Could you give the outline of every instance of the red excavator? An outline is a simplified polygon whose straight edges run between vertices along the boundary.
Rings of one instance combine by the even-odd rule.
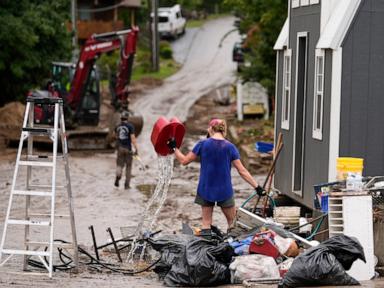
[[[60,97],[64,99],[64,112],[68,131],[67,135],[69,148],[76,149],[104,149],[109,147],[111,143],[111,133],[120,117],[115,115],[110,117],[108,127],[99,127],[101,99],[98,72],[95,63],[97,59],[101,54],[120,49],[120,59],[116,74],[111,77],[110,89],[111,95],[111,102],[114,112],[128,111],[130,116],[128,120],[134,124],[136,136],[140,133],[143,125],[143,120],[141,116],[132,112],[128,108],[128,86],[130,82],[134,57],[135,56],[138,32],[138,28],[92,35],[82,48],[79,59],[76,65],[72,63],[54,62],[52,73],[53,79],[47,82],[45,89],[33,91],[29,96],[36,97]],[[35,106],[35,122],[49,124],[52,120],[52,107],[46,106]]]

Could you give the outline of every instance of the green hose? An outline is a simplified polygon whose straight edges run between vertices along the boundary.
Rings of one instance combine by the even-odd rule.
[[[327,217],[327,214],[326,214],[325,213],[317,225],[315,229],[311,234],[310,236],[306,238],[306,240],[310,240],[316,235],[319,230],[322,223],[326,215]]]

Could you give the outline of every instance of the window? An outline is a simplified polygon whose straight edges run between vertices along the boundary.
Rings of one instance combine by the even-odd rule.
[[[300,0],[292,0],[292,8],[296,8],[300,6]]]
[[[289,130],[290,103],[291,85],[291,50],[289,49],[284,51],[283,78],[283,87],[282,108],[282,119],[281,128],[284,129]]]
[[[296,8],[302,6],[306,6],[315,4],[319,4],[319,0],[292,0],[291,5],[292,8]]]
[[[315,56],[315,68],[314,91],[314,101],[313,124],[313,131],[312,135],[314,139],[322,140],[323,118],[323,109],[324,87],[324,50],[317,49]]]

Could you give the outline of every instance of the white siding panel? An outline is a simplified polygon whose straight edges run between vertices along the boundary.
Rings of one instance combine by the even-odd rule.
[[[336,181],[336,158],[339,157],[340,124],[341,88],[342,66],[342,48],[333,51],[332,58],[332,79],[331,98],[330,125],[330,129],[329,152],[329,163],[328,178],[329,182]]]

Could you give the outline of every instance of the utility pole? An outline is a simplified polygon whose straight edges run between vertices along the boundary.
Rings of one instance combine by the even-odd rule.
[[[78,52],[77,47],[77,30],[76,11],[77,7],[76,2],[76,0],[71,0],[71,13],[72,31],[72,61],[75,62],[77,61]]]
[[[151,28],[152,36],[151,42],[152,46],[152,67],[153,71],[159,71],[159,45],[158,24],[158,0],[151,0],[151,7],[153,17],[151,23],[152,21],[152,30]]]

